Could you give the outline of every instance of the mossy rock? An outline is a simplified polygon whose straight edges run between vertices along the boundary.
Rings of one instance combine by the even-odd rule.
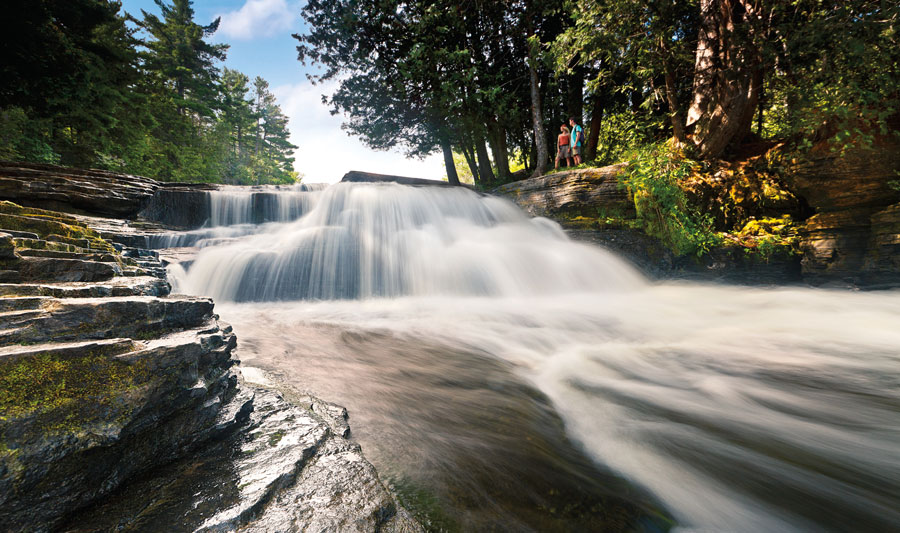
[[[74,218],[57,212],[30,208],[25,208],[11,202],[3,201],[0,205],[0,228],[33,233],[46,240],[54,240],[92,249],[113,252],[114,248],[97,233]]]
[[[145,364],[128,362],[115,357],[116,353],[121,351],[121,346],[111,352],[99,350],[82,355],[71,356],[59,354],[39,353],[0,363],[0,418],[0,422],[25,416],[45,414],[61,409],[68,411],[62,419],[75,424],[84,405],[102,405],[121,393],[145,383],[151,376]],[[48,429],[72,430],[63,426]],[[59,420],[53,426],[61,425]]]

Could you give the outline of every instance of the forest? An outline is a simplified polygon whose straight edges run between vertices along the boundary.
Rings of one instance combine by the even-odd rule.
[[[310,0],[301,7],[306,29],[295,35],[299,60],[313,69],[312,82],[322,84],[325,104],[345,118],[344,128],[374,149],[397,149],[414,158],[442,152],[449,182],[457,183],[461,176],[484,188],[546,171],[552,163],[559,126],[572,116],[585,125],[585,165],[602,165],[625,161],[670,160],[673,153],[693,162],[716,161],[742,154],[747,146],[781,143],[800,152],[821,136],[832,136],[842,148],[897,129],[890,126],[900,107],[900,6],[884,0],[589,0],[585,1],[531,0],[450,2],[445,0]],[[119,3],[106,0],[13,2],[4,16],[5,57],[0,95],[0,159],[35,161],[130,172],[165,180],[241,183],[281,183],[295,180],[285,117],[264,80],[221,67],[228,45],[210,43],[219,21],[197,22],[189,0],[156,0],[162,17],[143,12],[140,19],[123,14]]]
[[[510,163],[540,176],[551,162],[558,129],[571,115],[585,121],[587,133],[586,159],[602,165],[633,159],[636,151],[666,140],[699,161],[730,157],[741,143],[782,140],[799,148],[827,130],[863,143],[872,133],[884,131],[900,100],[900,35],[897,3],[877,0],[619,0],[405,1],[310,0],[302,10],[310,32],[298,35],[300,59],[326,66],[316,82],[337,81],[338,89],[327,98],[334,111],[348,115],[345,127],[374,148],[401,147],[413,156],[442,151],[451,183],[459,178],[453,155],[464,155],[464,170],[476,183],[491,184],[510,180]]]
[[[219,23],[217,19],[204,26],[196,21],[190,0],[156,1],[162,17],[143,12],[140,19],[124,14],[119,2],[103,0],[41,0],[6,4],[2,23],[4,58],[0,68],[0,159],[47,163],[132,173],[166,181],[200,181],[239,184],[294,183],[298,177],[293,168],[293,146],[288,139],[287,120],[264,79],[221,67],[229,46],[209,42]]]

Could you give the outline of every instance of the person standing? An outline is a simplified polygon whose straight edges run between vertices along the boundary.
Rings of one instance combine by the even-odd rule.
[[[572,162],[570,150],[570,135],[568,127],[563,123],[560,127],[561,132],[558,136],[557,149],[558,147],[557,155],[555,161],[555,170],[559,168],[560,161],[565,159],[567,166],[572,166]]]
[[[572,128],[570,138],[571,154],[574,159],[575,165],[580,165],[582,162],[582,154],[584,143],[584,137],[583,128],[579,125],[577,123],[574,117],[569,117],[569,123]]]

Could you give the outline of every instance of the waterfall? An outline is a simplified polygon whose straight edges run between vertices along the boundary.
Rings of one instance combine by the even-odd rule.
[[[310,210],[314,204],[316,196],[310,193],[323,190],[328,184],[302,184],[295,187],[270,191],[249,191],[238,188],[224,188],[209,192],[209,226],[215,227],[270,222],[287,222],[298,218]]]
[[[386,184],[341,184],[328,188],[308,213],[293,223],[274,225],[260,233],[219,246],[203,248],[181,285],[192,293],[211,295],[220,301],[371,298],[437,294],[498,296],[557,293],[585,290],[616,290],[641,285],[641,277],[633,269],[607,251],[570,241],[557,224],[545,219],[530,219],[510,202],[464,189],[443,189]],[[232,212],[240,212],[238,200],[223,195],[224,202],[235,202]]]
[[[320,191],[300,217],[279,222],[211,227],[181,235],[200,249],[188,271],[175,264],[169,270],[176,291],[217,298],[217,311],[239,331],[242,361],[274,373],[287,387],[314,392],[352,409],[355,433],[376,465],[439,496],[445,514],[474,518],[459,529],[542,529],[494,513],[520,494],[548,494],[556,488],[535,480],[536,461],[517,459],[546,453],[549,470],[582,481],[556,447],[541,445],[556,426],[525,417],[543,398],[564,421],[566,436],[594,461],[653,494],[684,531],[900,531],[900,351],[900,291],[861,293],[800,288],[747,288],[679,282],[649,283],[627,263],[602,248],[572,242],[554,221],[528,217],[512,203],[465,189],[341,183]],[[483,515],[466,507],[457,494],[477,494],[486,499]],[[232,213],[244,213],[243,200],[222,196]]]

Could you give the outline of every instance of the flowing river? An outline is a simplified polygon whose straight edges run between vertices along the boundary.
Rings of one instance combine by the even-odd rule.
[[[459,188],[413,187],[390,184],[339,184],[310,192],[284,220],[254,225],[229,212],[216,215],[228,225],[171,236],[159,245],[196,245],[200,250],[189,268],[169,267],[177,291],[214,297],[222,319],[233,324],[240,340],[239,357],[283,390],[311,394],[349,408],[354,438],[404,502],[438,530],[665,530],[670,516],[676,531],[890,531],[900,529],[900,292],[858,292],[801,288],[753,288],[673,282],[653,283],[607,250],[569,240],[555,222],[529,218],[510,202]],[[646,518],[634,523],[624,518],[635,507]]]

